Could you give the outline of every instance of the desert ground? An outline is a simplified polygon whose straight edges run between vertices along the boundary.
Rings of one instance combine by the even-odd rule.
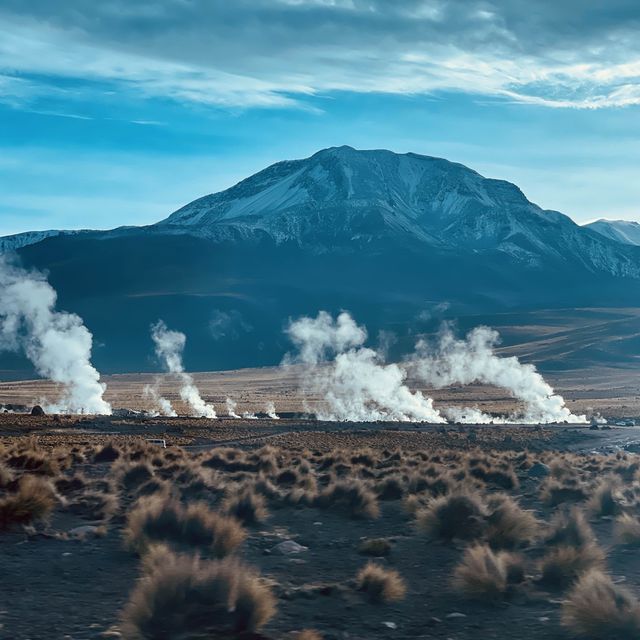
[[[3,579],[0,583],[0,637],[20,640],[117,638],[166,640],[181,638],[314,639],[435,638],[462,640],[473,638],[640,638],[640,465],[634,452],[640,449],[640,427],[571,425],[452,425],[323,423],[298,415],[306,408],[291,368],[195,375],[204,398],[215,403],[222,416],[225,397],[234,397],[240,411],[260,412],[270,400],[281,414],[280,420],[73,416],[0,414],[0,543]],[[551,380],[575,412],[599,412],[612,421],[640,416],[640,391],[631,373],[604,369],[597,375],[563,373]],[[515,404],[501,391],[477,386],[434,391],[436,403],[475,405],[489,411],[509,412]],[[107,377],[109,401],[116,407],[146,409],[142,390],[155,376],[131,375]],[[0,403],[30,404],[57,391],[43,381],[0,384]],[[175,386],[170,377],[161,377],[159,390],[175,401]]]
[[[279,413],[299,413],[316,408],[319,398],[300,392],[300,371],[296,366],[286,367],[270,367],[192,374],[204,399],[214,404],[219,415],[225,414],[224,401],[230,397],[238,404],[237,412],[263,412],[268,402],[272,402]],[[612,419],[640,417],[640,374],[637,368],[590,367],[585,369],[545,372],[544,377],[566,401],[569,408],[574,414],[598,414]],[[114,407],[138,410],[147,410],[152,408],[144,393],[146,385],[156,385],[160,394],[169,399],[179,412],[187,412],[178,395],[178,382],[169,374],[122,374],[102,377],[107,386],[105,397]],[[421,390],[426,396],[434,398],[435,406],[473,406],[486,412],[506,415],[518,408],[508,393],[500,389],[477,384],[436,389],[427,388],[410,378],[407,383],[410,388]],[[0,383],[0,405],[14,403],[29,406],[45,400],[55,400],[61,391],[52,383],[40,379]]]

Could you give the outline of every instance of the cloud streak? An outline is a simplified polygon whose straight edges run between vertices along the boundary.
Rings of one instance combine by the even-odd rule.
[[[64,79],[97,82],[142,94],[219,107],[309,107],[308,97],[343,91],[363,93],[426,94],[442,91],[456,91],[551,107],[591,109],[640,104],[640,9],[635,2],[615,0],[605,6],[597,0],[529,3],[522,0],[409,0],[397,4],[383,0],[257,0],[172,2],[153,0],[133,4],[118,0],[102,4],[83,0],[65,0],[55,4],[39,0],[23,2],[8,0],[0,11],[0,94],[5,101],[28,100]]]

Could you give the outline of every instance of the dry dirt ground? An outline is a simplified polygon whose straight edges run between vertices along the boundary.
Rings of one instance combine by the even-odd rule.
[[[237,402],[237,412],[259,412],[264,410],[268,402],[273,402],[277,412],[300,412],[308,408],[313,410],[319,399],[312,396],[304,397],[300,390],[299,370],[295,368],[266,367],[253,369],[193,374],[204,399],[214,404],[219,415],[225,415],[225,398],[230,398]],[[575,413],[591,415],[597,412],[609,418],[640,417],[640,376],[637,369],[611,368],[598,367],[584,370],[545,373],[545,378],[565,399],[569,408]],[[179,399],[177,381],[169,375],[128,374],[107,376],[102,379],[107,385],[106,399],[114,406],[135,409],[152,409],[144,394],[145,385],[156,384],[160,394],[169,399],[179,412],[187,411]],[[505,390],[479,385],[471,385],[432,390],[409,379],[408,384],[411,389],[419,389],[426,395],[434,398],[436,407],[453,406],[477,407],[486,412],[493,412],[505,415],[517,409],[517,405]],[[15,403],[28,405],[57,398],[59,391],[51,382],[39,380],[0,383],[0,404]]]
[[[294,638],[301,629],[314,629],[326,639],[419,638],[495,638],[568,639],[572,631],[560,622],[575,584],[594,566],[631,590],[635,604],[640,596],[640,559],[635,548],[616,537],[616,521],[624,512],[635,521],[640,512],[639,463],[631,452],[640,440],[640,428],[618,428],[597,431],[568,427],[446,427],[402,425],[336,425],[297,420],[172,420],[18,416],[0,415],[0,637],[20,640],[115,638]],[[247,514],[227,506],[244,486],[266,510],[255,523],[243,522],[247,539],[228,553],[259,573],[261,588],[271,592],[276,611],[243,634],[228,628],[210,630],[224,618],[211,604],[199,613],[192,594],[188,603],[181,602],[179,584],[168,603],[150,608],[161,631],[128,625],[122,615],[136,588],[154,589],[174,552],[164,549],[160,565],[150,569],[142,560],[153,542],[164,542],[187,557],[198,555],[213,563],[211,545],[165,526],[128,546],[124,541],[134,513],[143,511],[146,499],[167,510],[174,503],[246,518]],[[582,510],[605,560],[579,550],[580,566],[563,565],[560,578],[543,579],[542,559],[558,547],[551,538],[554,518],[576,505]],[[490,544],[498,556],[506,550],[521,557],[522,575],[508,581],[501,565],[492,571],[490,593],[471,593],[452,579],[468,548],[479,542]],[[441,499],[462,494],[474,496],[480,502],[479,513],[455,522],[452,536],[441,535],[419,524]],[[371,559],[387,570],[399,572],[407,591],[401,600],[376,602],[356,582],[356,575]],[[10,506],[29,493],[22,485],[30,475],[55,488],[48,511],[39,512],[29,503],[18,521]],[[514,525],[497,519],[497,505],[508,495],[536,520],[515,511]],[[389,554],[373,558],[359,550],[364,539],[387,539]],[[307,547],[294,555],[280,554],[275,547],[287,539]],[[614,628],[612,638],[640,638],[640,626],[630,625],[621,636]],[[95,455],[111,442],[117,459],[105,460]],[[110,497],[102,510],[87,502],[87,496]],[[100,527],[78,538],[70,531],[85,525]],[[166,438],[167,449],[147,444],[146,438]],[[531,471],[540,462],[548,465],[543,476]],[[185,635],[166,630],[169,623],[178,625]]]

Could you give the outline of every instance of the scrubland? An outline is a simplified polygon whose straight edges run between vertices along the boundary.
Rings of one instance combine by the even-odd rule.
[[[633,453],[576,453],[569,450],[574,431],[542,428],[492,427],[411,431],[404,427],[358,429],[270,423],[262,427],[223,422],[207,440],[202,433],[216,428],[206,421],[165,425],[166,449],[145,440],[161,434],[142,421],[122,430],[116,421],[101,427],[80,420],[70,421],[3,417],[0,448],[1,637],[20,639],[91,638],[160,639],[175,638],[458,638],[639,638],[640,629],[640,462]]]

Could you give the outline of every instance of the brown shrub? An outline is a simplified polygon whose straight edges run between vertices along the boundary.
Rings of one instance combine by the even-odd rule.
[[[376,557],[380,557],[387,556],[391,552],[392,546],[389,540],[385,538],[375,538],[363,540],[358,547],[358,553],[364,555],[368,555]]]
[[[141,552],[152,542],[164,542],[174,545],[189,547],[198,546],[208,548],[216,557],[221,558],[233,552],[245,540],[245,532],[235,519],[212,512],[205,503],[194,503],[184,506],[175,497],[159,494],[141,498],[132,511],[128,514],[127,525],[124,532],[125,542],[132,548]]]
[[[518,581],[524,572],[521,568],[521,564],[518,558],[506,552],[495,553],[487,544],[478,544],[467,549],[461,561],[454,570],[452,585],[455,590],[465,597],[470,599],[490,601],[494,602],[502,599],[508,594],[510,583]]]
[[[542,573],[541,582],[549,588],[562,589],[572,584],[582,574],[591,569],[600,568],[604,565],[605,556],[603,551],[596,544],[589,544],[578,548],[571,546],[560,546],[553,548],[540,560],[539,567]]]
[[[620,490],[620,484],[618,480],[611,478],[606,478],[600,482],[595,491],[587,503],[586,508],[591,514],[599,516],[612,516],[620,514],[622,498]]]
[[[577,547],[581,547],[591,545],[595,543],[595,537],[591,528],[587,522],[582,510],[578,508],[574,508],[568,513],[562,513],[557,515],[552,522],[547,539],[548,545],[561,545]]]
[[[55,506],[58,497],[51,482],[42,478],[31,475],[26,475],[20,479],[16,493],[7,495],[0,500],[0,530],[8,529],[15,525],[23,525],[48,518]]]
[[[489,501],[490,514],[487,520],[487,538],[492,547],[510,549],[528,545],[537,538],[539,530],[539,524],[532,512],[523,510],[514,499],[505,495],[493,496]]]
[[[435,539],[452,540],[453,538],[472,539],[479,537],[483,534],[486,525],[485,520],[487,513],[487,508],[479,495],[467,492],[450,494],[433,499],[425,508],[417,512],[416,524],[418,529],[427,534],[428,538]]]
[[[119,502],[117,498],[114,494],[105,493],[94,491],[87,491],[68,504],[69,511],[83,518],[90,520],[109,520],[118,510],[119,506]]]
[[[112,462],[116,460],[121,456],[121,452],[119,448],[113,443],[108,443],[105,445],[96,452],[93,458],[94,463],[101,463]]]
[[[586,488],[583,483],[576,479],[570,478],[561,482],[551,479],[544,483],[541,490],[541,500],[548,506],[557,506],[566,502],[580,502],[588,499],[588,493]]]
[[[380,500],[399,500],[403,497],[405,489],[405,482],[401,475],[397,474],[393,474],[385,477],[377,483],[375,488]]]
[[[0,488],[5,488],[13,482],[14,478],[14,474],[12,470],[2,463],[0,463]]]
[[[113,471],[119,483],[125,491],[130,492],[136,489],[153,478],[154,474],[154,470],[150,464],[146,462],[138,462],[134,464],[124,463]]]
[[[60,467],[57,461],[49,456],[47,453],[36,449],[27,449],[9,456],[6,460],[6,464],[10,467],[16,469],[30,472],[32,474],[55,476],[60,472]]]
[[[633,546],[640,546],[640,521],[639,519],[628,514],[624,513],[616,519],[614,530],[614,534],[617,541],[622,544]]]
[[[261,494],[257,493],[250,487],[241,487],[230,491],[223,501],[221,509],[223,513],[233,516],[245,524],[250,525],[264,522],[269,515],[264,498]]]
[[[356,577],[356,580],[359,590],[365,593],[367,598],[372,602],[377,603],[387,603],[401,600],[405,597],[406,591],[406,586],[404,580],[397,571],[385,568],[370,561],[366,566],[359,571]]]
[[[355,480],[348,481],[344,480],[339,480],[326,487],[317,497],[315,501],[316,506],[323,508],[336,507],[344,510],[352,517],[374,519],[379,516],[379,508],[375,494],[361,481]]]
[[[252,570],[232,559],[208,561],[195,557],[173,554],[164,548],[161,560],[147,566],[148,572],[139,582],[132,593],[122,615],[122,633],[127,640],[160,640],[196,635],[200,637],[236,637],[237,633],[259,631],[275,613],[276,602],[269,589]]]
[[[470,475],[475,478],[480,480],[487,484],[495,485],[503,489],[512,490],[518,488],[519,484],[517,477],[511,468],[501,469],[481,464],[470,469]]]
[[[631,639],[640,637],[640,603],[628,590],[614,584],[608,576],[597,570],[592,570],[582,576],[569,594],[563,606],[562,623],[576,636],[587,638]]]

